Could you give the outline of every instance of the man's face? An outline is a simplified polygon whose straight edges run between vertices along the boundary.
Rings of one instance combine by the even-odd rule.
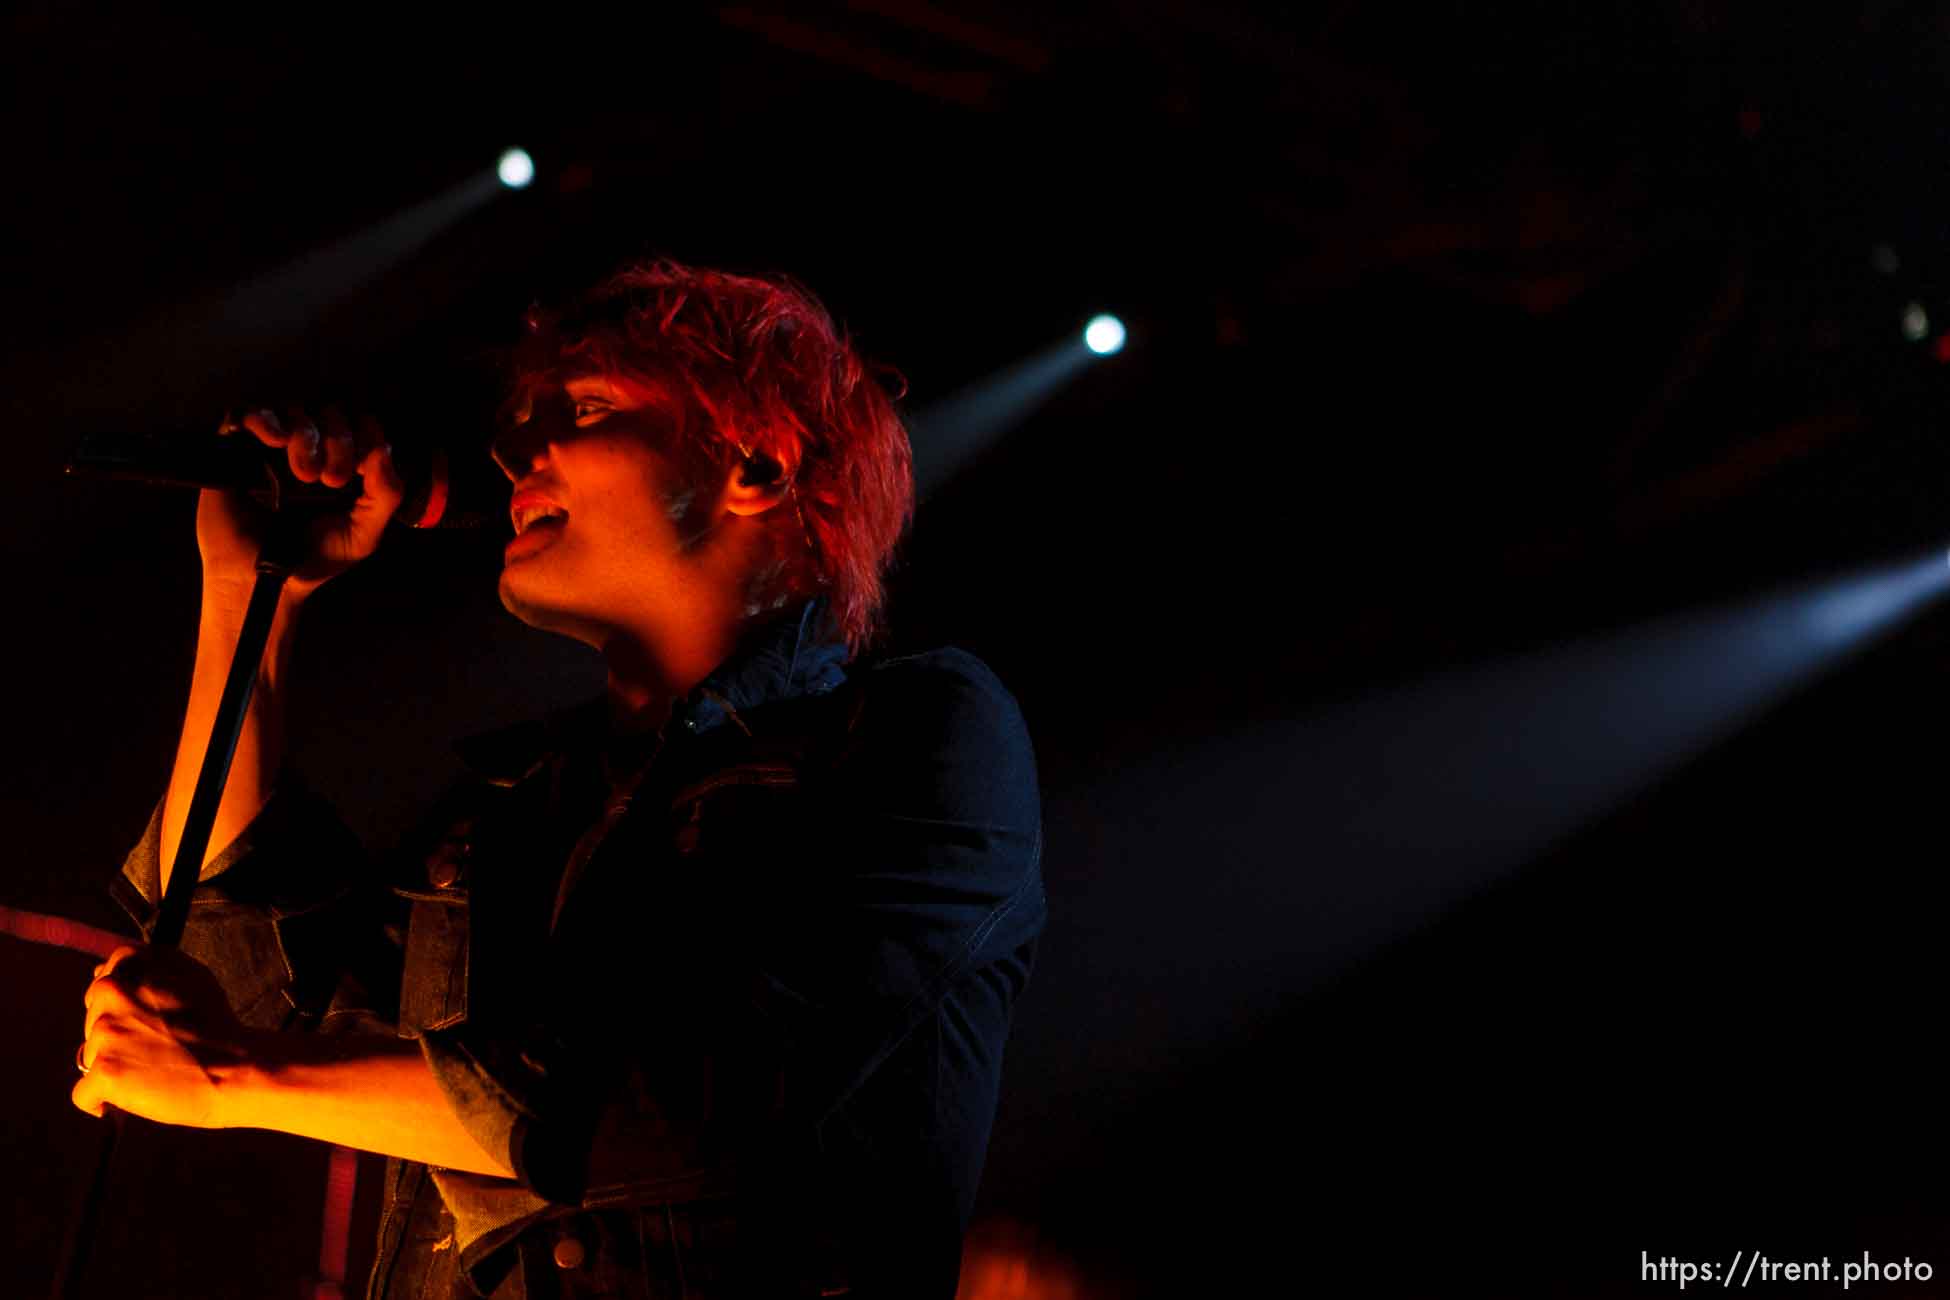
[[[669,602],[700,576],[697,548],[717,522],[718,492],[707,463],[679,449],[678,417],[660,391],[626,376],[592,375],[567,379],[561,389],[539,392],[529,417],[495,442],[494,457],[513,483],[511,509],[516,535],[505,548],[499,591],[504,606],[527,623],[603,646],[616,629],[637,623],[645,609]]]

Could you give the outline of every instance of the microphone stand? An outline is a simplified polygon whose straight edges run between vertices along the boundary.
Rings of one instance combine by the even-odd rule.
[[[256,565],[254,584],[182,833],[149,941],[152,947],[179,947],[236,747],[283,589],[300,556],[301,534],[291,512],[273,512]],[[104,1107],[105,1128],[91,1182],[70,1228],[50,1300],[79,1300],[117,1143],[129,1116],[112,1105]]]

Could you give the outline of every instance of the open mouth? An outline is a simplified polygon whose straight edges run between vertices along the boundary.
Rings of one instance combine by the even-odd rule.
[[[520,536],[535,528],[548,528],[559,529],[566,520],[567,512],[556,506],[546,504],[525,505],[513,511],[512,518],[515,535]]]

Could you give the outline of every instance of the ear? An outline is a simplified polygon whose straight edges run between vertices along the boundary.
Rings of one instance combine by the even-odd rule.
[[[723,508],[732,513],[747,516],[757,516],[777,506],[786,499],[793,482],[792,467],[784,465],[765,453],[759,452],[734,463],[728,475],[723,495]]]

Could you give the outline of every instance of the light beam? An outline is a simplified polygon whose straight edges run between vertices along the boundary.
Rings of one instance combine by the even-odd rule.
[[[1077,913],[1172,917],[1180,935],[1222,936],[1226,958],[1204,974],[1202,1010],[1169,1011],[1141,997],[1130,1000],[1130,1023],[1106,1028],[1137,1053],[1144,1042],[1214,1042],[1228,1025],[1261,1021],[1289,1001],[1565,842],[1942,599],[1950,584],[1944,548],[1923,555],[1783,590],[1736,605],[1677,614],[1636,627],[1405,684],[1307,718],[1218,737],[1113,767],[1113,787],[1076,797],[1124,810],[1118,834],[1146,858],[1196,864],[1198,888],[1177,873],[1109,872],[1102,887],[1115,897],[1071,899]],[[1103,969],[1138,970],[1156,959],[1155,936],[1135,934],[1094,959]],[[1212,1004],[1228,1008],[1223,1025],[1210,1018]]]
[[[1010,430],[1020,424],[1076,374],[1101,355],[1117,351],[1124,344],[1124,327],[1114,316],[1100,315],[1092,320],[1084,332],[1050,346],[1001,371],[971,383],[915,415],[910,421],[918,499],[924,499]]]

